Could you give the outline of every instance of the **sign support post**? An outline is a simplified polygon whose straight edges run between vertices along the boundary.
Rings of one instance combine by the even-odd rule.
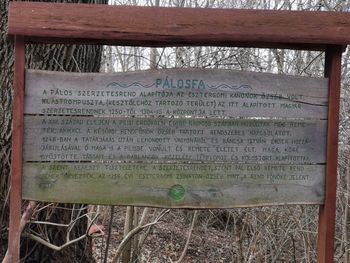
[[[22,185],[22,161],[23,139],[23,133],[24,127],[23,123],[24,113],[24,96],[25,62],[25,44],[24,37],[20,36],[15,36],[15,40],[14,49],[15,53],[14,64],[14,91],[13,114],[12,141],[12,159],[11,168],[12,172],[11,177],[10,206],[9,238],[8,254],[7,257],[10,260],[7,262],[19,262],[20,254],[20,237],[21,233],[20,229],[21,211],[21,203],[22,195],[21,191]]]
[[[322,263],[333,262],[334,254],[335,216],[336,218],[336,198],[337,176],[338,139],[339,119],[340,80],[341,76],[341,68],[342,46],[331,46],[326,49],[325,56],[325,77],[329,77],[329,95],[328,118],[327,152],[326,174],[325,185],[325,200],[324,204],[320,206],[319,215],[318,244],[318,263]]]

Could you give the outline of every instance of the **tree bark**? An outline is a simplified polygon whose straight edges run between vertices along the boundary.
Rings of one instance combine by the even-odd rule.
[[[9,219],[9,188],[11,141],[12,100],[13,54],[13,47],[6,34],[7,28],[7,18],[8,4],[9,0],[4,0],[0,2],[0,111],[0,259],[3,258],[7,248],[7,231]],[[27,68],[60,71],[83,72],[99,72],[102,49],[100,46],[83,45],[79,46],[73,45],[31,45],[27,47],[26,59],[27,63]],[[24,262],[89,262],[93,261],[85,240],[68,247],[59,252],[55,252],[28,239],[24,239],[21,245],[21,258],[25,257]],[[60,210],[42,210],[37,216],[37,220],[59,222],[69,222],[71,214],[69,210]],[[47,230],[50,238],[55,244],[60,245],[65,242],[65,233],[62,228],[49,226]],[[71,239],[79,236],[85,233],[87,226],[87,220],[81,220],[77,226],[71,231]],[[101,4],[107,4],[108,0],[47,0],[42,2],[96,3]],[[72,205],[59,205],[70,209]]]

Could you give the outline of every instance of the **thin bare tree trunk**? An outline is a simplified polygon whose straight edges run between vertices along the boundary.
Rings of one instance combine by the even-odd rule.
[[[191,238],[195,223],[197,218],[198,212],[199,211],[195,210],[193,216],[191,223],[190,228],[188,231],[188,236],[186,242],[186,243],[182,252],[179,258],[176,262],[177,263],[181,263],[183,260],[187,252]]]
[[[133,221],[134,217],[134,207],[132,206],[127,206],[126,217],[125,215],[124,234],[124,239],[134,227]],[[130,240],[125,246],[122,253],[122,262],[125,263],[129,263],[131,258],[132,248],[132,240]]]

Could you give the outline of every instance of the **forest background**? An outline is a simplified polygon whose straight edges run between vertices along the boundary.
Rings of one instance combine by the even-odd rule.
[[[95,206],[33,203],[23,202],[23,210],[30,208],[31,216],[22,236],[21,253],[23,262],[219,262],[315,262],[318,218],[318,206],[283,206],[252,208],[201,210],[197,211],[187,210],[167,210],[148,208]],[[147,48],[141,47],[40,45],[27,47],[27,68],[81,72],[124,72],[148,69],[183,68],[208,68],[229,69],[315,77],[322,77],[324,66],[324,52],[274,49],[206,47]],[[0,1],[0,178],[0,260],[4,257],[7,249],[10,160],[11,152],[12,84],[13,47],[6,34],[8,0]],[[350,52],[349,48],[343,53],[338,185],[337,190],[337,204],[335,262],[350,263],[350,217],[349,213],[350,197],[350,133]],[[229,8],[350,12],[350,1],[346,0],[195,0],[171,0],[167,1],[153,0],[138,1],[134,0],[113,1],[101,0],[69,0],[65,1],[40,1],[44,2],[61,2],[127,5],[215,8]]]

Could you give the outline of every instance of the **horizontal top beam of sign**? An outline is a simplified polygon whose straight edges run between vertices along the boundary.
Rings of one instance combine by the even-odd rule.
[[[177,69],[173,70],[144,71],[125,73],[104,74],[84,73],[70,73],[27,70],[26,75],[25,114],[116,116],[134,116],[215,117],[273,117],[312,118],[327,119],[327,98],[327,79],[321,78],[298,77],[294,76],[226,70]]]
[[[320,49],[329,44],[346,45],[350,43],[350,14],[345,12],[321,12],[258,10],[190,8],[142,7],[95,5],[16,2],[10,2],[8,34],[13,35],[22,35],[33,41],[49,41],[59,43],[63,42],[150,46],[203,45],[245,46],[305,48]]]

